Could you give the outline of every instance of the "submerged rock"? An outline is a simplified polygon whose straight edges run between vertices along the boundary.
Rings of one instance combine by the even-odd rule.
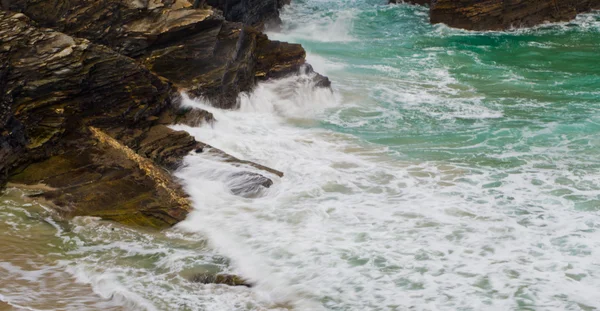
[[[246,197],[254,197],[258,195],[263,189],[268,188],[274,184],[272,180],[261,175],[256,173],[248,172],[241,172],[239,173],[235,173],[228,176],[229,181],[228,185],[233,194],[234,194]]]
[[[202,273],[200,274],[196,274],[192,276],[189,280],[194,283],[211,284],[220,284],[232,286],[239,286],[252,287],[252,284],[238,276],[234,275],[226,274],[218,274]]]
[[[409,0],[408,2],[419,4],[430,2],[430,19],[432,24],[443,23],[453,27],[474,30],[502,30],[517,27],[529,27],[548,22],[571,21],[578,13],[587,12],[596,9],[600,9],[600,0],[482,0],[433,0],[429,1],[415,0]],[[395,2],[401,1],[391,0]]]

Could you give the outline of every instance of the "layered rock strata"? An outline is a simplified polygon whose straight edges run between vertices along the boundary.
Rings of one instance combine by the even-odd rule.
[[[253,27],[239,23],[227,21],[221,14],[210,7],[194,10],[187,0],[153,0],[149,1],[129,0],[84,0],[78,1],[62,0],[50,2],[43,0],[11,0],[9,6],[10,10],[24,13],[39,24],[76,37],[85,38],[95,43],[107,46],[119,53],[136,59],[147,68],[170,81],[180,90],[209,99],[216,106],[222,108],[235,108],[238,93],[251,90],[258,80],[297,72],[305,64],[305,50],[299,45],[269,40],[266,36]],[[254,16],[263,16],[262,6],[256,6]],[[244,7],[253,6],[254,2],[245,3]],[[253,18],[247,23],[255,23]]]
[[[261,27],[266,21],[278,19],[277,11],[284,3],[279,0],[216,2],[223,12],[205,5],[195,10],[187,0],[83,0],[79,1],[3,0],[0,4],[0,95],[0,189],[8,182],[36,187],[41,192],[36,196],[47,200],[64,216],[97,216],[127,224],[164,228],[183,220],[190,208],[187,197],[170,173],[181,165],[182,158],[191,153],[207,153],[240,168],[230,176],[229,190],[236,195],[254,196],[274,182],[268,177],[283,176],[280,172],[258,164],[238,159],[196,140],[187,133],[171,130],[167,125],[183,123],[193,126],[214,121],[212,114],[199,109],[181,109],[178,103],[180,91],[207,98],[217,107],[232,109],[240,92],[250,91],[257,81],[281,77],[304,70],[312,73],[311,67],[305,63],[305,51],[300,45],[270,40],[252,25]],[[316,86],[329,87],[329,79],[313,73]]]
[[[78,215],[95,216],[128,224],[164,228],[184,219],[190,207],[187,197],[169,173],[179,165],[182,158],[191,152],[214,152],[236,165],[261,169],[267,175],[283,175],[277,171],[255,164],[237,159],[195,140],[185,132],[174,131],[165,126],[178,120],[186,122],[210,122],[213,116],[203,111],[188,114],[177,108],[177,90],[165,79],[157,76],[134,60],[115,52],[110,48],[52,30],[33,26],[31,21],[23,14],[0,11],[0,109],[0,120],[2,127],[0,134],[0,186],[7,182],[32,185],[43,191],[37,196],[49,200],[61,214],[69,217]],[[262,178],[253,178],[255,184],[268,187],[272,182],[264,176],[249,172]]]

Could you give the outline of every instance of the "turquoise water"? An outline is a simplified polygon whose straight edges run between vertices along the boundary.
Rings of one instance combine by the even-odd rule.
[[[0,258],[0,277],[11,285],[0,287],[0,308],[54,310],[321,310],[600,310],[600,69],[600,13],[584,14],[572,22],[505,32],[470,32],[429,24],[426,8],[408,5],[386,5],[384,0],[296,0],[282,12],[282,31],[268,33],[272,39],[301,43],[307,50],[309,63],[332,80],[333,91],[315,88],[310,76],[299,75],[259,84],[251,93],[240,95],[240,110],[218,110],[202,99],[184,98],[184,105],[210,110],[218,121],[198,127],[173,126],[239,158],[254,161],[282,171],[285,177],[271,176],[273,187],[253,197],[241,197],[230,192],[231,176],[254,168],[234,166],[206,153],[186,156],[185,165],[176,173],[193,201],[194,211],[178,227],[159,233],[136,231],[94,218],[56,219],[41,205],[22,198],[23,192],[12,188],[0,198],[0,227],[4,229]],[[188,278],[195,273],[233,273],[255,284],[252,288],[190,283]]]
[[[372,143],[389,146],[392,154],[404,161],[445,161],[474,172],[495,171],[486,190],[501,185],[508,173],[531,174],[526,182],[538,183],[541,192],[577,208],[596,210],[600,207],[599,185],[597,177],[599,171],[600,125],[600,14],[582,15],[574,22],[506,32],[474,32],[457,30],[428,23],[427,8],[409,5],[381,5],[381,1],[298,1],[284,13],[284,34],[274,34],[275,38],[302,43],[309,53],[309,61],[316,60],[315,66],[329,76],[340,91],[353,101],[321,122],[324,128],[358,136]],[[554,180],[537,180],[533,170],[547,172]],[[565,187],[543,186],[553,181]]]

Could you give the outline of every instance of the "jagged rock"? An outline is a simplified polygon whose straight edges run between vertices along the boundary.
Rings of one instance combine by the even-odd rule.
[[[151,119],[169,105],[173,90],[170,85],[133,61],[107,48],[51,30],[34,28],[23,14],[0,11],[0,46],[3,51],[0,60],[3,65],[3,80],[2,116],[9,114],[10,133],[2,135],[5,144],[11,146],[11,155],[2,162],[7,172],[12,173],[9,182],[35,184],[44,183],[47,191],[40,195],[54,202],[62,213],[69,216],[84,215],[98,216],[131,224],[165,227],[183,219],[190,207],[185,195],[164,171],[151,161],[136,154],[114,147],[122,144],[113,140],[110,145],[105,138],[103,142],[90,129],[92,125],[99,133],[116,126],[145,128],[152,125]]]
[[[3,80],[2,115],[8,115],[8,124],[12,124],[14,130],[2,137],[14,137],[22,134],[27,143],[22,146],[22,153],[27,153],[27,157],[13,155],[13,159],[7,167],[13,166],[23,161],[46,157],[52,154],[60,137],[78,129],[83,124],[93,124],[100,127],[116,124],[123,126],[145,122],[148,117],[158,113],[167,105],[172,90],[169,84],[155,76],[128,58],[120,55],[105,47],[94,45],[83,39],[76,39],[55,31],[44,29],[38,29],[29,25],[29,21],[24,15],[0,11],[0,61],[3,65]],[[21,124],[23,131],[19,131],[19,125],[14,124]],[[12,139],[12,141],[23,141],[23,139]]]
[[[54,203],[58,211],[65,216],[96,216],[129,224],[163,228],[184,219],[190,207],[185,195],[166,169],[175,169],[183,157],[194,150],[208,147],[186,133],[172,130],[163,124],[178,116],[178,107],[173,101],[175,91],[167,81],[153,74],[133,60],[117,53],[109,48],[51,30],[34,27],[24,14],[0,11],[0,119],[2,130],[0,134],[0,185],[4,184],[9,174],[9,182],[32,185],[44,184],[40,196]],[[244,165],[248,163],[224,154],[233,162]],[[212,115],[205,113],[204,118],[209,121]]]
[[[211,124],[216,121],[212,113],[202,109],[194,109],[186,107],[171,107],[171,109],[166,110],[160,117],[159,123],[164,125],[183,124],[195,127],[206,123]]]
[[[430,19],[432,24],[443,23],[453,27],[474,30],[502,30],[512,28],[533,26],[547,22],[571,21],[579,13],[586,12],[596,9],[600,9],[600,0],[432,0],[428,1],[416,0],[411,0],[406,2],[421,4],[425,2],[430,2]]]
[[[211,8],[201,9],[192,9],[189,2],[184,0],[155,0],[146,2],[134,0],[108,0],[99,2],[94,0],[71,1],[61,0],[50,2],[43,0],[10,0],[10,9],[24,13],[43,26],[47,26],[76,37],[83,37],[93,42],[105,45],[120,53],[137,59],[150,70],[167,79],[181,90],[185,90],[192,95],[206,97],[216,106],[223,108],[235,108],[238,94],[243,91],[250,91],[258,79],[279,76],[297,72],[305,62],[305,50],[299,45],[271,41],[255,28],[239,23],[226,21],[222,15]],[[253,16],[265,13],[264,9],[257,6]],[[256,0],[243,5],[258,5],[264,2]]]
[[[285,5],[290,3],[290,0],[207,0],[208,4],[221,10],[228,21],[241,22],[245,24],[254,26],[259,29],[262,29],[266,26],[276,26],[281,23],[279,15],[279,10]]]

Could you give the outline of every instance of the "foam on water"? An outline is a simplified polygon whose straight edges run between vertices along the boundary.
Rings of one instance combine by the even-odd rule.
[[[3,281],[0,291],[0,309],[6,305],[18,310],[194,310],[203,309],[212,310],[257,309],[257,297],[247,288],[231,288],[221,285],[207,285],[192,283],[186,280],[197,273],[230,273],[229,260],[207,248],[205,237],[174,231],[159,233],[140,232],[90,217],[77,218],[68,223],[48,213],[37,204],[25,203],[20,190],[10,189],[3,195],[0,207],[0,228],[5,229],[1,246],[0,275]]]
[[[569,71],[540,62],[528,66],[505,59],[499,46],[530,58],[524,47],[543,50],[563,48],[569,34],[561,24],[533,30],[502,33],[436,33],[440,26],[424,26],[422,9],[405,5],[390,7],[348,1],[339,2],[307,0],[292,5],[284,13],[284,31],[270,36],[283,40],[300,41],[334,81],[335,94],[318,93],[295,77],[262,85],[254,92],[242,97],[241,111],[216,111],[201,101],[186,99],[187,104],[212,111],[218,122],[198,128],[175,126],[229,153],[284,171],[284,178],[273,177],[274,185],[259,197],[250,199],[232,195],[223,182],[215,183],[204,172],[216,166],[208,155],[189,156],[180,174],[197,208],[179,228],[205,234],[214,248],[230,258],[235,269],[256,283],[255,291],[267,308],[289,304],[297,309],[370,310],[404,309],[429,310],[519,310],[524,309],[569,310],[600,308],[597,298],[600,271],[595,260],[599,249],[600,161],[594,156],[599,108],[585,97],[595,94],[593,88],[580,87],[581,97],[565,101],[571,90],[560,93],[546,85],[546,72],[555,72],[551,85],[576,85],[571,79],[586,73]],[[353,10],[353,22],[345,25],[352,42],[324,40],[319,35],[307,36],[305,30],[315,9],[334,17]],[[420,25],[400,36],[388,21],[403,18]],[[597,16],[585,15],[575,22],[582,32],[596,31]],[[377,22],[393,28],[374,31]],[[334,26],[334,18],[318,27]],[[362,37],[368,29],[375,38]],[[222,171],[235,169],[221,166]]]
[[[203,230],[218,251],[231,258],[235,267],[258,284],[255,290],[272,303],[291,304],[301,310],[324,308],[354,310],[416,307],[420,309],[493,308],[499,310],[538,305],[553,309],[572,309],[581,306],[598,307],[595,291],[600,285],[593,255],[598,246],[597,212],[581,213],[573,209],[573,202],[553,193],[559,189],[555,184],[540,181],[564,178],[580,183],[589,182],[594,189],[577,193],[589,198],[600,196],[598,174],[579,177],[568,171],[548,171],[535,169],[537,164],[534,160],[519,171],[506,171],[502,169],[477,170],[442,162],[409,163],[389,157],[387,149],[359,142],[354,138],[315,128],[303,128],[285,121],[287,117],[271,112],[278,111],[277,103],[295,102],[294,96],[281,101],[271,100],[286,93],[265,94],[265,89],[259,89],[252,103],[245,102],[241,111],[212,110],[218,122],[201,128],[178,127],[215,146],[281,170],[285,173],[262,198],[246,199],[228,194],[226,188],[212,183],[203,173],[208,161],[198,154],[187,158],[187,165],[178,175],[185,181],[195,203],[196,211],[180,226],[188,231]],[[211,110],[201,102],[191,103],[187,103]]]
[[[314,10],[307,12],[300,7],[296,6],[285,6],[282,11],[282,16],[293,16],[302,15],[304,23],[300,24],[293,24],[294,30],[293,35],[295,39],[304,39],[322,42],[350,42],[355,40],[349,33],[352,23],[357,12],[355,9],[349,8],[332,13],[324,11]],[[273,33],[269,36],[274,39],[279,40],[278,33]],[[283,25],[287,27],[291,25],[287,24]]]

